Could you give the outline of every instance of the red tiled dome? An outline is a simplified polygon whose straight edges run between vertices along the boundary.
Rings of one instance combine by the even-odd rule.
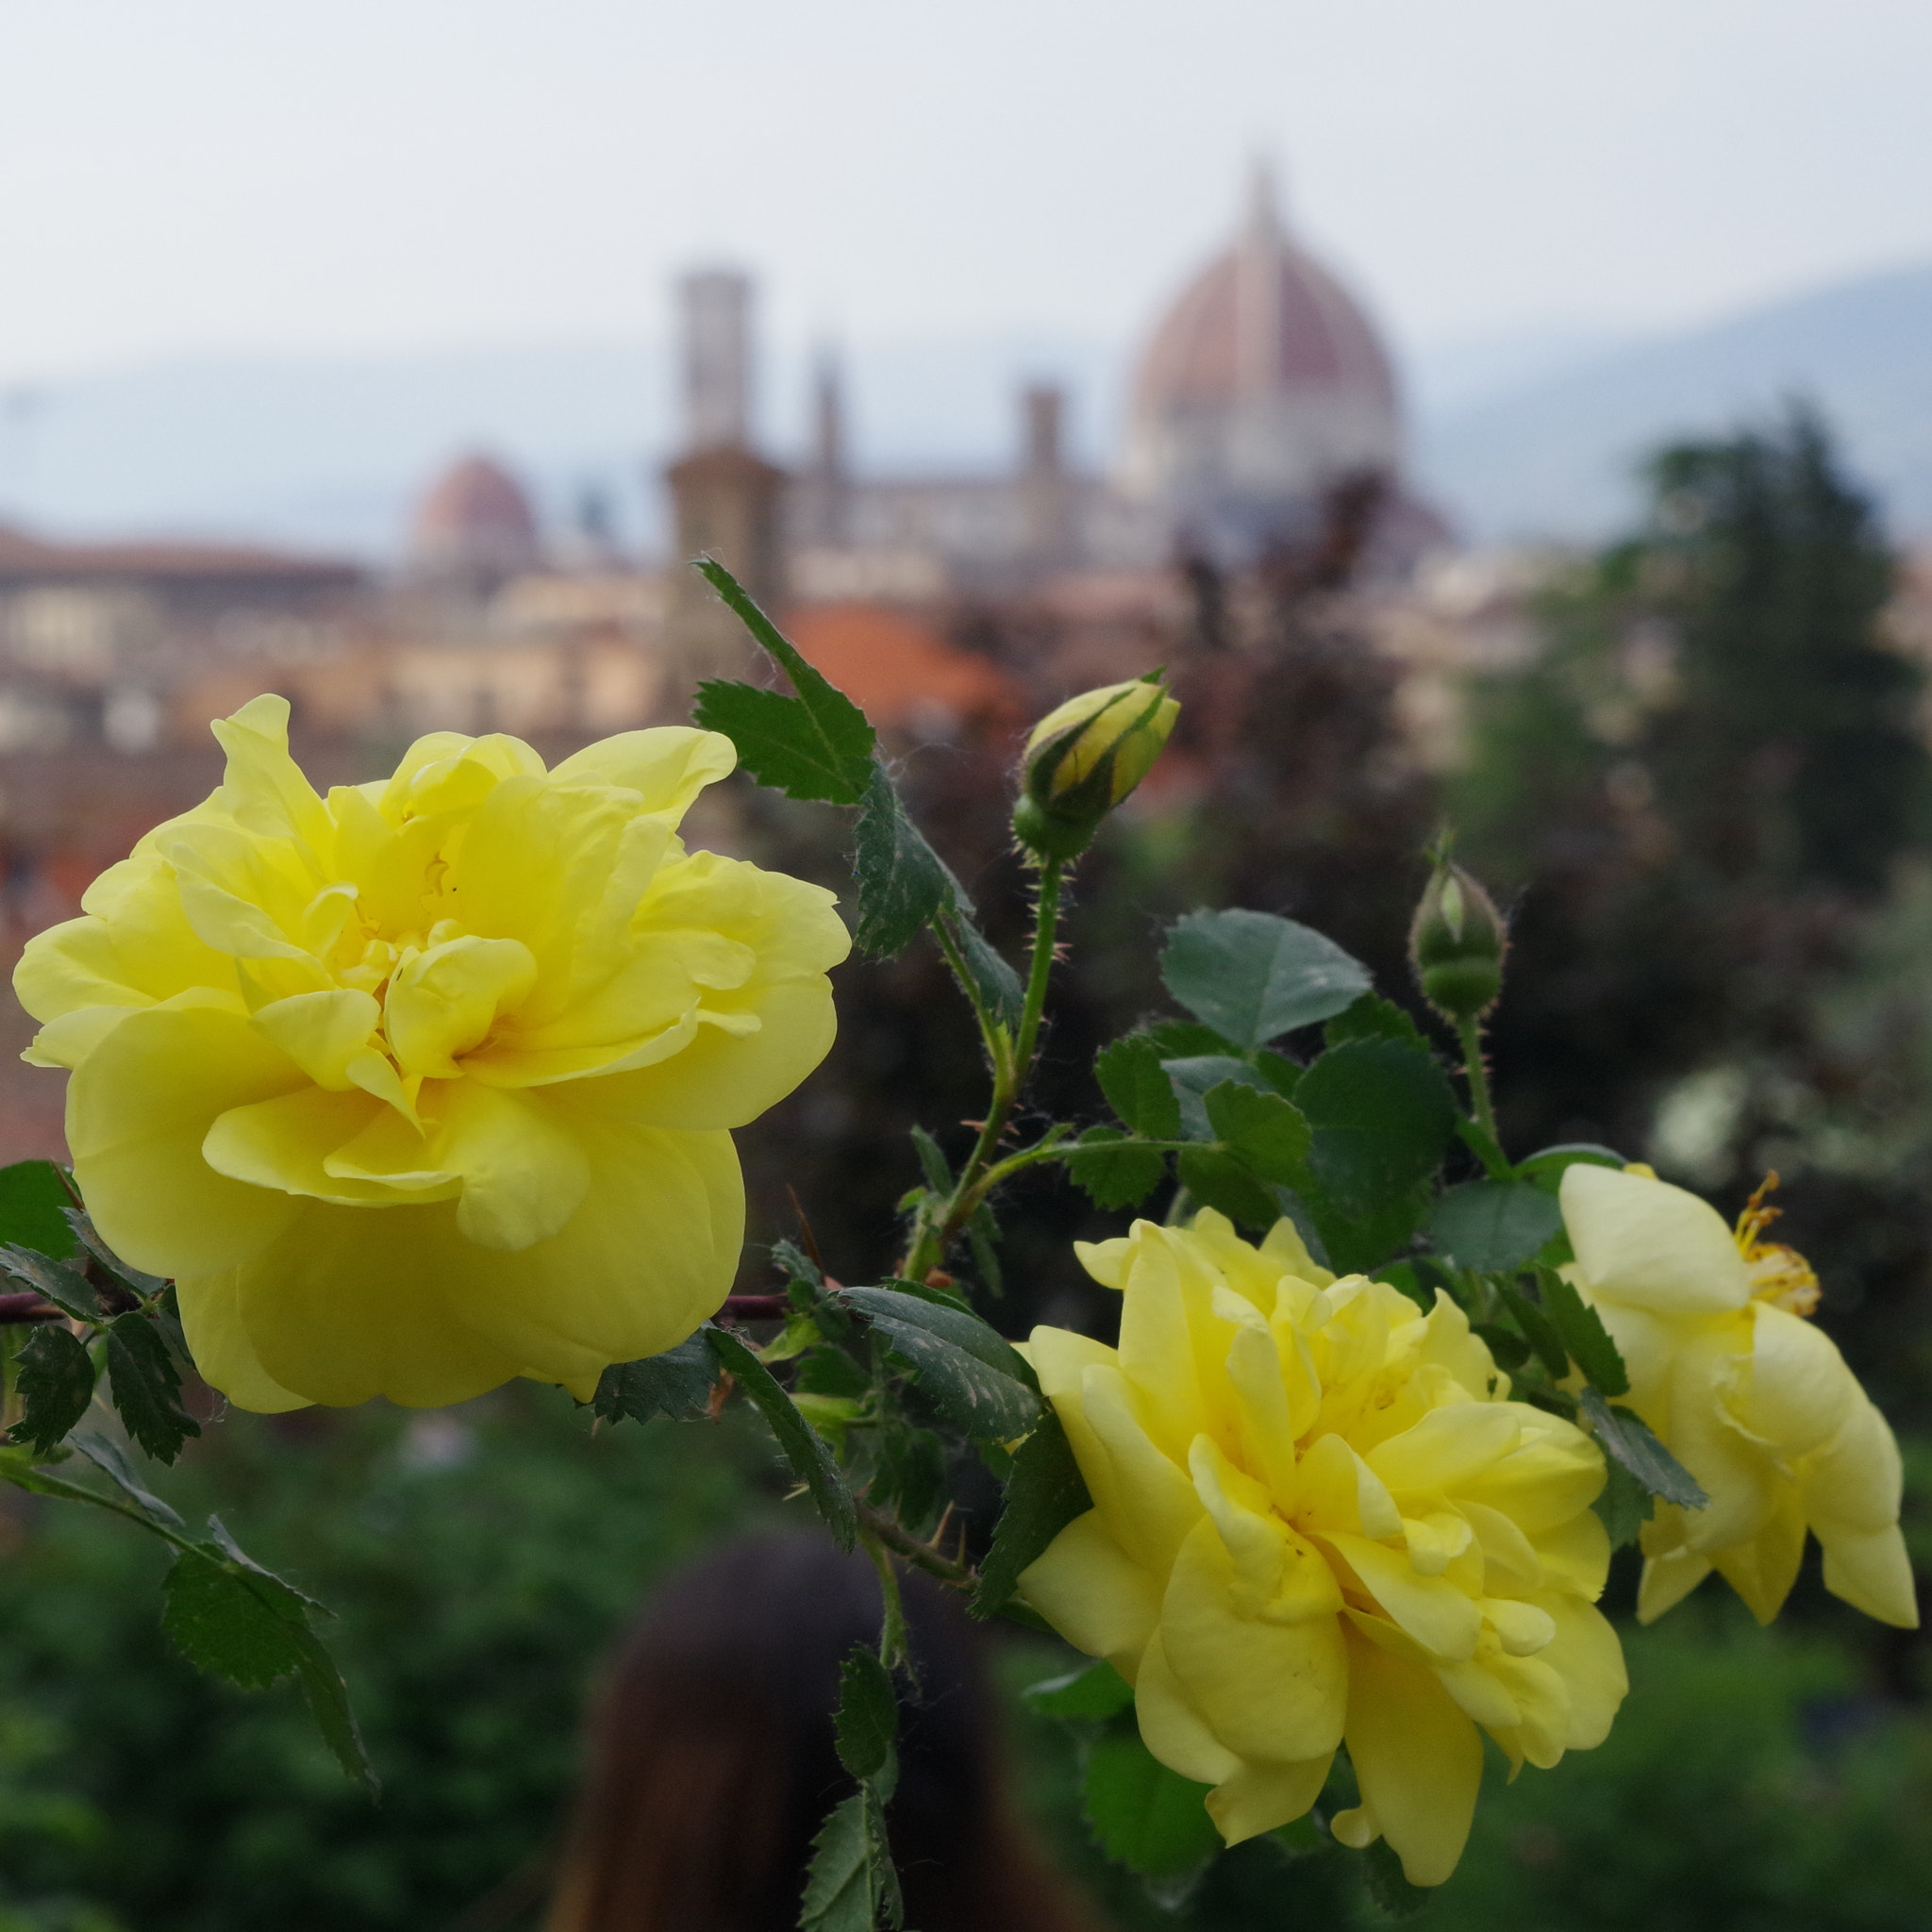
[[[487,456],[472,454],[454,464],[430,490],[418,509],[411,533],[410,551],[415,564],[432,571],[505,576],[534,564],[539,555],[538,525],[524,489],[505,468]]]

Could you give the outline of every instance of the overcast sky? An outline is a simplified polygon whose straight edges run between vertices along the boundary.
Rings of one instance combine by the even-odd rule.
[[[740,259],[762,276],[776,334],[868,338],[1013,328],[1129,336],[1230,222],[1245,155],[1265,148],[1283,164],[1292,219],[1411,346],[1561,324],[1617,330],[1690,323],[1802,287],[1932,254],[1932,5],[1926,0],[0,0],[0,378],[52,375],[192,350],[362,349],[661,332],[667,277],[695,259]]]

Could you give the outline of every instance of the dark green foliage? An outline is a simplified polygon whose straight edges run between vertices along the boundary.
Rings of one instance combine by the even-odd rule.
[[[758,781],[795,798],[855,805],[865,797],[873,776],[875,734],[860,710],[802,658],[722,565],[705,558],[696,566],[787,676],[798,696],[791,699],[741,683],[710,681],[701,685],[694,715],[696,723],[732,738],[743,765]]]
[[[1502,1290],[1503,1299],[1552,1381],[1561,1381],[1569,1372],[1569,1358],[1560,1335],[1543,1308],[1516,1289],[1506,1284]]]
[[[1437,1245],[1458,1266],[1484,1271],[1507,1272],[1528,1262],[1562,1224],[1557,1203],[1548,1192],[1530,1182],[1483,1179],[1449,1191],[1439,1198],[1429,1219],[1429,1231]]]
[[[1620,1462],[1651,1492],[1683,1507],[1701,1508],[1710,1500],[1703,1489],[1632,1410],[1607,1404],[1595,1389],[1585,1389],[1579,1403],[1607,1456]]]
[[[1297,1027],[1330,1017],[1353,1003],[1370,985],[1368,971],[1324,936],[1292,921],[1263,912],[1239,909],[1189,914],[1176,923],[1161,957],[1162,978],[1175,1000],[1241,1051],[1252,1050]]]
[[[1262,1181],[1290,1184],[1299,1177],[1312,1142],[1307,1123],[1293,1104],[1273,1091],[1263,1091],[1233,1078],[1210,1087],[1203,1098],[1208,1122],[1217,1140]]]
[[[1181,1114],[1161,1050],[1153,1036],[1143,1033],[1127,1036],[1106,1048],[1095,1060],[1095,1076],[1106,1098],[1119,1119],[1135,1133],[1150,1140],[1174,1140],[1181,1133]]]
[[[709,1326],[701,1332],[719,1363],[733,1374],[765,1420],[799,1480],[806,1486],[840,1549],[849,1552],[854,1546],[858,1527],[854,1499],[831,1454],[767,1368],[733,1331]]]
[[[1179,1107],[1181,1130],[1187,1138],[1207,1141],[1219,1138],[1207,1113],[1206,1097],[1209,1090],[1230,1080],[1248,1085],[1258,1091],[1273,1091],[1258,1071],[1246,1060],[1224,1055],[1208,1055],[1164,1060],[1162,1064]]]
[[[1605,1488],[1594,1500],[1591,1507],[1603,1522],[1613,1549],[1634,1545],[1643,1524],[1653,1518],[1655,1503],[1648,1486],[1614,1457],[1606,1457],[1607,1478]]]
[[[954,881],[953,909],[943,921],[964,961],[979,1005],[1010,1030],[1018,1024],[1024,1002],[1024,991],[1014,968],[991,946],[974,920],[964,895]]]
[[[856,824],[853,866],[858,891],[858,916],[854,930],[855,942],[869,954],[888,958],[903,950],[950,897],[950,879],[944,864],[908,817],[885,767],[874,765]]]
[[[1332,1047],[1352,1040],[1381,1038],[1405,1040],[1426,1051],[1426,1043],[1413,1017],[1404,1009],[1379,995],[1367,991],[1329,1021],[1324,1029],[1324,1044]]]
[[[1553,1269],[1539,1270],[1542,1305],[1572,1359],[1591,1386],[1605,1397],[1615,1397],[1628,1391],[1628,1376],[1621,1356],[1596,1310],[1584,1303],[1574,1286]]]
[[[1128,1709],[1133,1704],[1133,1689],[1109,1663],[1103,1659],[1063,1675],[1030,1687],[1024,1693],[1027,1705],[1041,1715],[1064,1721],[1103,1721]]]
[[[1203,1803],[1209,1788],[1186,1779],[1158,1762],[1141,1740],[1137,1729],[1124,1724],[1095,1740],[1089,1755],[1084,1789],[1086,1815],[1100,1843],[1111,1857],[1145,1877],[1169,1878],[1191,1873],[1220,1850],[1220,1837]]]
[[[702,1331],[673,1349],[651,1357],[611,1365],[603,1372],[593,1396],[593,1410],[599,1420],[612,1422],[626,1418],[642,1423],[658,1414],[675,1419],[704,1415],[717,1376],[716,1363]]]
[[[0,1169],[0,1243],[29,1249],[58,1260],[72,1259],[79,1247],[65,1214],[75,1199],[53,1162],[39,1159],[17,1162]]]
[[[1283,1208],[1274,1192],[1237,1157],[1207,1148],[1183,1151],[1176,1160],[1179,1182],[1196,1204],[1217,1209],[1253,1236],[1263,1234],[1280,1216]]]
[[[841,1667],[841,1696],[836,1717],[836,1745],[841,1763],[853,1777],[864,1781],[883,1773],[892,1757],[898,1725],[898,1706],[891,1677],[875,1650],[863,1644],[855,1646]]]
[[[888,1849],[883,1807],[868,1785],[837,1805],[813,1840],[814,1855],[803,1898],[800,1924],[803,1932],[873,1932],[881,1924],[896,1932],[904,1921],[898,1881]]]
[[[201,1434],[200,1424],[181,1407],[177,1396],[182,1383],[157,1324],[143,1311],[132,1310],[116,1318],[107,1326],[106,1359],[111,1398],[128,1430],[147,1454],[161,1462],[173,1462],[186,1441]]]
[[[1407,1881],[1399,1857],[1385,1840],[1376,1840],[1361,1856],[1361,1873],[1368,1900],[1378,1915],[1386,1920],[1402,1920],[1411,1917],[1430,1904],[1435,1890],[1416,1887]]]
[[[44,1454],[61,1441],[85,1413],[91,1402],[96,1379],[95,1365],[87,1348],[66,1327],[47,1325],[35,1329],[19,1355],[16,1388],[23,1404],[23,1413],[11,1431],[14,1437]]]
[[[102,1309],[93,1288],[76,1269],[39,1252],[14,1246],[0,1249],[0,1266],[9,1277],[35,1291],[45,1300],[77,1321],[99,1323]]]
[[[944,1424],[974,1440],[1000,1441],[1019,1438],[1032,1428],[1041,1410],[1032,1370],[1002,1337],[974,1315],[889,1289],[860,1288],[843,1291],[836,1298],[840,1306],[862,1313],[896,1360],[912,1372],[923,1398]]]
[[[973,1615],[983,1618],[998,1612],[1014,1591],[1020,1574],[1042,1554],[1061,1529],[1093,1506],[1058,1416],[1049,1408],[1014,1456],[1002,1512],[971,1604]]]
[[[1097,1125],[1081,1134],[1077,1152],[1068,1160],[1068,1175],[1102,1208],[1116,1209],[1136,1206],[1159,1184],[1167,1170],[1164,1155],[1133,1142],[1121,1130]]]

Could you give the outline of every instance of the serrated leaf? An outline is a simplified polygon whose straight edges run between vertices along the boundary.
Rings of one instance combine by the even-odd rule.
[[[1554,1197],[1530,1182],[1483,1179],[1450,1190],[1439,1198],[1429,1217],[1429,1231],[1438,1247],[1457,1266],[1487,1272],[1508,1273],[1530,1261],[1562,1222]]]
[[[1253,1065],[1242,1059],[1225,1054],[1168,1058],[1160,1062],[1179,1108],[1181,1133],[1191,1140],[1211,1141],[1218,1138],[1206,1110],[1206,1095],[1209,1090],[1230,1080],[1261,1091],[1274,1091]]]
[[[1119,1120],[1134,1132],[1148,1140],[1170,1141],[1180,1137],[1182,1112],[1154,1038],[1145,1033],[1129,1035],[1111,1043],[1095,1058],[1095,1075],[1102,1091]]]
[[[1195,1202],[1217,1210],[1252,1233],[1264,1234],[1282,1214],[1282,1205],[1272,1190],[1234,1156],[1208,1148],[1188,1148],[1177,1157],[1176,1166],[1179,1182]]]
[[[883,766],[874,762],[855,828],[853,870],[858,898],[853,938],[861,950],[875,958],[890,958],[902,951],[951,899],[953,880],[949,871],[907,813],[893,782]]]
[[[841,1764],[852,1776],[862,1781],[874,1779],[885,1771],[892,1756],[898,1728],[897,1699],[891,1678],[876,1651],[863,1643],[855,1645],[841,1666],[841,1695],[835,1722],[836,1749]]]
[[[1157,1020],[1148,1024],[1143,1031],[1163,1059],[1207,1056],[1240,1057],[1235,1045],[1209,1027],[1192,1021],[1175,1020]]]
[[[1095,1740],[1089,1757],[1084,1783],[1086,1815],[1104,1849],[1114,1858],[1148,1877],[1173,1877],[1193,1870],[1220,1850],[1221,1839],[1204,1805],[1209,1787],[1181,1777],[1154,1757],[1134,1729],[1115,1731]]]
[[[1235,909],[1187,915],[1174,924],[1159,963],[1163,981],[1176,1001],[1241,1052],[1248,1052],[1297,1027],[1332,1017],[1371,988],[1368,970],[1326,938],[1295,922],[1257,911]]]
[[[855,1501],[828,1450],[773,1375],[743,1342],[728,1330],[709,1326],[700,1331],[718,1361],[732,1373],[767,1423],[799,1479],[807,1487],[841,1550],[849,1553],[856,1543],[857,1519]]]
[[[1503,1298],[1552,1381],[1560,1381],[1568,1374],[1570,1366],[1568,1353],[1558,1332],[1543,1308],[1511,1286],[1505,1284],[1500,1288]]]
[[[898,1880],[890,1857],[882,1809],[872,1790],[863,1788],[835,1807],[813,1840],[814,1854],[807,1877],[799,1924],[803,1932],[873,1932],[881,1925],[894,1932],[904,1924]]]
[[[79,1248],[65,1214],[75,1198],[53,1161],[38,1159],[18,1162],[0,1169],[0,1242],[34,1251],[57,1260],[72,1259]]]
[[[302,1657],[291,1624],[300,1625],[304,1617],[300,1601],[290,1595],[286,1610],[275,1602],[275,1580],[265,1578],[246,1579],[229,1565],[194,1551],[179,1551],[166,1579],[163,1625],[183,1654],[202,1671],[249,1690],[261,1690],[300,1671]]]
[[[1368,1898],[1377,1916],[1390,1920],[1400,1920],[1414,1916],[1437,1895],[1432,1889],[1414,1886],[1407,1880],[1400,1857],[1385,1839],[1377,1839],[1364,1851],[1360,1867]]]
[[[84,1210],[70,1207],[61,1211],[80,1246],[140,1299],[146,1301],[160,1293],[168,1285],[165,1277],[149,1274],[131,1266],[109,1248]]]
[[[176,1396],[182,1383],[159,1332],[144,1313],[135,1309],[118,1317],[107,1326],[106,1357],[111,1400],[130,1433],[149,1456],[166,1464],[175,1460],[185,1441],[201,1434],[200,1424],[181,1407]]]
[[[1613,1549],[1635,1544],[1643,1524],[1654,1517],[1654,1497],[1646,1485],[1613,1457],[1606,1457],[1607,1482],[1591,1506],[1603,1523]]]
[[[9,1432],[15,1441],[28,1443],[42,1456],[59,1442],[88,1411],[96,1380],[95,1365],[88,1350],[68,1328],[55,1324],[39,1327],[25,1344],[18,1358],[16,1385],[24,1411]]]
[[[1374,1039],[1348,1041],[1325,1051],[1307,1069],[1297,1089],[1295,1103],[1314,1132],[1309,1165],[1324,1193],[1345,1217],[1368,1219],[1403,1205],[1406,1196],[1439,1167],[1457,1118],[1454,1096],[1439,1065],[1424,1052],[1403,1041]]]
[[[1613,1398],[1627,1392],[1629,1385],[1627,1372],[1620,1352],[1597,1311],[1583,1302],[1575,1287],[1556,1270],[1544,1269],[1538,1271],[1543,1307],[1561,1338],[1569,1355],[1589,1382],[1606,1397]]]
[[[1117,1209],[1140,1204],[1159,1183],[1166,1173],[1166,1156],[1130,1140],[1122,1130],[1097,1125],[1085,1131],[1067,1164],[1070,1176],[1101,1208]]]
[[[1014,967],[991,946],[973,919],[965,894],[955,880],[953,908],[944,921],[963,958],[981,1008],[1010,1032],[1018,1028],[1024,1007],[1024,989]]]
[[[990,1203],[983,1200],[966,1224],[966,1236],[975,1273],[984,1291],[996,1301],[1004,1297],[1004,1275],[998,1253],[998,1226]]]
[[[1044,1552],[1063,1528],[1093,1506],[1067,1436],[1055,1411],[1045,1408],[1037,1426],[1015,1454],[1001,1513],[970,1607],[972,1615],[982,1620],[999,1612],[1013,1593],[1020,1574]]]
[[[1253,1054],[1251,1063],[1268,1086],[1284,1098],[1292,1100],[1304,1070],[1299,1064],[1273,1049],[1261,1049]]]
[[[1028,1687],[1020,1693],[1028,1707],[1041,1715],[1062,1721],[1101,1721],[1125,1710],[1133,1704],[1134,1689],[1104,1658],[1071,1673]]]
[[[920,1282],[895,1277],[889,1277],[874,1285],[941,1307],[951,1308],[976,1321],[980,1319],[967,1301],[950,1291],[928,1282]]]
[[[873,767],[875,733],[860,709],[803,658],[721,563],[703,558],[696,567],[785,674],[798,696],[778,702],[796,706],[797,715],[779,723],[768,708],[758,708],[753,748],[749,751],[731,727],[709,713],[713,691],[758,692],[758,687],[718,683],[702,684],[694,717],[702,726],[725,732],[739,747],[741,759],[758,780],[798,798],[817,798],[848,805],[858,804],[866,792]],[[785,777],[768,776],[753,758],[762,760],[774,752]],[[732,699],[726,709],[751,710]]]
[[[1619,1462],[1652,1493],[1684,1508],[1703,1508],[1708,1505],[1709,1496],[1640,1417],[1626,1407],[1610,1406],[1594,1388],[1585,1388],[1578,1403],[1607,1454]]]
[[[804,1283],[812,1288],[822,1288],[824,1283],[823,1269],[799,1245],[787,1239],[780,1239],[773,1243],[770,1251],[774,1266],[785,1273],[791,1280]]]
[[[1415,1021],[1407,1010],[1380,995],[1367,991],[1329,1021],[1324,1030],[1324,1045],[1331,1047],[1352,1040],[1379,1039],[1404,1040],[1426,1051],[1426,1043]]]
[[[912,1372],[922,1393],[945,1424],[970,1438],[1003,1442],[1027,1434],[1041,1412],[1032,1369],[996,1331],[974,1316],[886,1289],[859,1288],[841,1291],[836,1298],[841,1306],[863,1313],[896,1359]]]
[[[1472,1322],[1471,1328],[1487,1345],[1494,1361],[1507,1373],[1520,1369],[1529,1358],[1532,1352],[1530,1345],[1522,1335],[1501,1324],[1485,1322]]]
[[[42,1253],[11,1245],[0,1249],[0,1268],[12,1279],[20,1281],[70,1317],[90,1324],[99,1324],[103,1316],[93,1286],[75,1269]]]
[[[702,1332],[655,1357],[608,1366],[600,1376],[592,1400],[593,1412],[601,1420],[612,1422],[627,1418],[642,1423],[659,1414],[676,1420],[705,1415],[717,1375],[716,1362]]]
[[[170,1526],[179,1526],[183,1520],[170,1505],[147,1490],[140,1481],[120,1444],[112,1439],[92,1429],[76,1430],[70,1439],[70,1445],[99,1469],[154,1523]]]
[[[909,1135],[919,1158],[927,1186],[934,1193],[943,1197],[951,1192],[955,1177],[942,1151],[929,1132],[920,1125],[913,1125]]]
[[[1297,1178],[1310,1149],[1311,1138],[1307,1123],[1294,1105],[1273,1091],[1261,1091],[1241,1081],[1226,1080],[1209,1089],[1203,1099],[1208,1121],[1215,1136],[1262,1180],[1291,1185]]]

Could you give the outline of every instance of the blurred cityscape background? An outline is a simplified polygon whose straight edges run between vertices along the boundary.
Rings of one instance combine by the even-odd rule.
[[[1932,1463],[1932,126],[1922,112],[1932,18],[1905,0],[1374,4],[1002,5],[920,19],[859,0],[795,15],[768,0],[678,16],[584,0],[285,8],[92,0],[0,22],[0,904],[8,959],[142,833],[217,782],[208,722],[268,689],[291,699],[296,754],[322,784],[372,776],[422,730],[512,731],[553,757],[606,733],[684,718],[697,678],[759,673],[686,558],[718,554],[881,728],[934,837],[1010,948],[1024,920],[1006,777],[1026,722],[1075,689],[1170,665],[1185,709],[1170,753],[1083,870],[1047,1078],[1057,1109],[1097,1118],[1091,1052],[1161,1003],[1151,951],[1161,922],[1201,904],[1265,907],[1328,931],[1412,1005],[1401,951],[1426,841],[1445,820],[1515,919],[1494,1057],[1509,1145],[1606,1141],[1734,1209],[1769,1167],[1826,1290],[1821,1317],[1899,1426],[1922,1495]],[[446,1415],[228,1417],[193,1448],[168,1492],[225,1514],[341,1616],[342,1653],[389,1796],[372,1813],[310,1748],[291,1697],[224,1694],[167,1651],[144,1549],[55,1509],[0,1499],[0,1930],[535,1925],[595,1660],[653,1577],[720,1527],[781,1512],[782,1482],[755,1432],[589,1430],[558,1391],[521,1389]],[[1490,1796],[1466,1866],[1418,1926],[1904,1929],[1928,1923],[1932,1728],[1924,1645],[1844,1614],[1808,1575],[1776,1632],[1702,1597],[1630,1647],[1641,1692],[1608,1747]],[[807,1089],[743,1137],[757,1245],[795,1231],[794,1193],[842,1279],[885,1269],[915,1121],[954,1139],[981,1100],[974,1040],[934,958],[842,969],[840,1046]],[[1167,1907],[1099,1860],[1065,1791],[1064,1745],[1014,1712],[1019,1765],[1060,1855],[1121,1926],[1329,1927],[1374,1921],[1344,1877],[1261,1843]],[[1004,1279],[978,1283],[1003,1327],[1108,1323],[1069,1246],[1117,1227],[1063,1189],[1029,1180],[1007,1203]],[[692,821],[695,837],[841,885],[841,825],[731,782]],[[61,1153],[61,1080],[12,1062],[28,1024],[0,1020],[0,1159]],[[1030,1641],[1002,1653],[1014,1683],[1065,1664]],[[1915,1555],[1932,1566],[1932,1522],[1908,1495]]]

